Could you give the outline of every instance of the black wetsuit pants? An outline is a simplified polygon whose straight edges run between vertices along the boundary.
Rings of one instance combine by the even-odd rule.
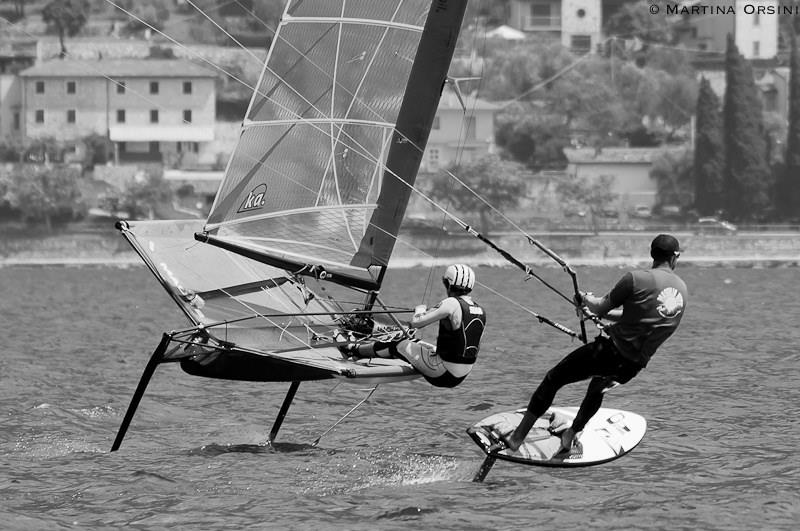
[[[615,382],[622,384],[627,383],[641,370],[639,366],[623,357],[618,351],[611,340],[599,335],[593,342],[583,345],[570,353],[548,372],[532,396],[527,409],[537,418],[546,412],[551,405],[558,390],[565,385],[591,378],[588,390],[572,425],[576,432],[582,430],[587,422],[601,407],[604,391]]]

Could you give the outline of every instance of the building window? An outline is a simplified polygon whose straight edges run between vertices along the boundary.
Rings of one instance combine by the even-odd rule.
[[[192,92],[192,82],[190,81],[184,81],[183,84],[183,94],[191,94]]]
[[[121,153],[125,153],[126,151],[126,142],[119,142],[118,144],[120,154]]]
[[[759,57],[760,53],[760,42],[758,41],[754,41],[753,44],[753,57]]]
[[[67,94],[75,94],[76,92],[76,82],[74,81],[67,81],[66,86],[66,90]]]
[[[126,121],[126,111],[123,109],[118,109],[116,112],[116,119],[117,123],[125,123]]]
[[[760,24],[760,20],[759,13],[755,12],[757,13],[754,13],[753,26],[759,26]]]
[[[158,94],[159,92],[159,82],[155,81],[151,81],[150,84],[150,94]]]
[[[549,3],[532,3],[530,6],[530,26],[547,26],[556,25],[551,16],[551,8]]]
[[[38,123],[44,123],[44,110],[36,110],[35,113],[35,122]]]
[[[470,116],[466,118],[465,127],[465,140],[474,140],[476,137],[476,120],[475,116]]]
[[[67,123],[74,124],[76,121],[76,111],[73,109],[69,109],[71,110],[67,110]]]
[[[153,154],[159,153],[159,142],[155,141],[151,141],[150,143],[149,141],[149,151],[152,155]]]
[[[571,51],[578,53],[588,53],[591,49],[591,35],[571,35]]]
[[[157,110],[151,110],[150,113],[150,123],[158,123],[159,121],[159,111]]]
[[[191,124],[192,122],[192,111],[190,110],[184,110],[183,113],[183,119],[184,123]]]
[[[35,92],[38,94],[44,94],[45,90],[45,86],[44,81],[36,81],[35,84]]]
[[[14,130],[19,130],[21,125],[21,121],[20,114],[19,112],[14,112],[13,117],[13,124]]]
[[[431,170],[438,170],[440,162],[440,149],[436,148],[429,149],[428,158],[429,165]]]
[[[586,14],[586,11],[583,9],[578,9],[576,13],[577,17],[580,18],[584,18]]]
[[[124,81],[117,81],[116,86],[116,90],[117,94],[125,94],[126,90],[126,82]]]
[[[432,128],[434,130],[439,130],[440,128],[440,118],[439,116],[435,116],[433,121]]]

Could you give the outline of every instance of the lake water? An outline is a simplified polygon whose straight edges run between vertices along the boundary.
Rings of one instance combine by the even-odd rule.
[[[532,310],[569,320],[570,310],[534,279],[525,283],[516,269],[478,268],[481,283],[474,296],[488,308],[490,322],[478,364],[464,384],[453,390],[434,389],[423,381],[381,385],[369,401],[313,447],[311,443],[367,394],[364,389],[331,381],[303,383],[279,435],[276,450],[263,445],[289,384],[255,384],[206,380],[185,375],[175,364],[159,366],[119,453],[108,452],[143,368],[163,331],[186,327],[184,318],[144,267],[13,267],[0,269],[0,319],[6,331],[0,362],[0,528],[25,530],[74,529],[418,529],[797,529],[800,525],[800,388],[798,268],[755,269],[679,268],[692,294],[683,324],[638,378],[608,394],[604,406],[635,411],[649,420],[646,439],[629,455],[606,465],[577,469],[547,469],[498,462],[483,484],[470,482],[483,458],[464,430],[490,413],[524,406],[545,371],[575,345],[568,337],[535,321],[526,311],[491,292],[490,288]],[[420,268],[393,272],[388,278],[383,300],[406,304],[435,303],[442,295],[436,272]],[[624,270],[607,268],[580,268],[581,285],[598,293],[607,290]],[[555,405],[578,405],[586,385],[582,383],[561,390]],[[564,273],[554,268],[543,273],[560,283]]]

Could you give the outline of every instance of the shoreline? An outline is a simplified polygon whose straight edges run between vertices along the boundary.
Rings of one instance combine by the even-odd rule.
[[[0,259],[0,268],[25,267],[115,267],[120,268],[145,267],[145,263],[135,255],[131,257],[118,258],[108,257],[76,258],[33,257]],[[742,256],[720,257],[712,256],[681,258],[681,265],[695,267],[762,268],[787,267],[800,267],[800,255],[790,256],[766,256],[762,257]],[[417,267],[437,267],[461,262],[476,266],[517,268],[516,266],[503,258],[476,258],[472,256],[454,256],[445,258],[397,258],[390,261],[390,269],[409,269]],[[595,258],[574,258],[565,260],[571,267],[647,267],[651,261],[650,257],[609,259]],[[554,260],[523,260],[529,266],[561,268]]]
[[[0,267],[71,266],[98,266],[123,267],[144,266],[143,262],[125,240],[116,233],[94,233],[63,234],[46,237],[0,238]],[[680,264],[696,267],[800,267],[800,233],[777,232],[741,233],[734,235],[699,235],[686,232],[675,232],[684,250]],[[640,232],[616,233],[544,233],[536,235],[541,244],[564,259],[571,267],[627,267],[648,266],[651,261],[648,252],[652,234]],[[500,267],[516,267],[482,242],[470,236],[459,236],[447,238],[405,234],[396,244],[389,268],[435,267],[461,262],[477,266]],[[496,245],[524,264],[540,267],[560,267],[557,263],[519,234],[499,233],[491,236]]]

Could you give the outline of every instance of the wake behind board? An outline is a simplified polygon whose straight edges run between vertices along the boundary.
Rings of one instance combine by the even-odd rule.
[[[500,435],[512,432],[522,419],[525,409],[494,414],[484,419],[467,429],[467,433],[489,457],[530,465],[561,467],[575,467],[601,464],[619,458],[631,451],[643,438],[646,431],[646,420],[638,414],[615,409],[601,408],[587,424],[578,438],[580,445],[567,452],[560,452],[560,433],[570,426],[579,408],[573,407],[552,407],[535,422],[523,445],[516,451],[505,449],[490,452],[489,447],[500,441]]]

